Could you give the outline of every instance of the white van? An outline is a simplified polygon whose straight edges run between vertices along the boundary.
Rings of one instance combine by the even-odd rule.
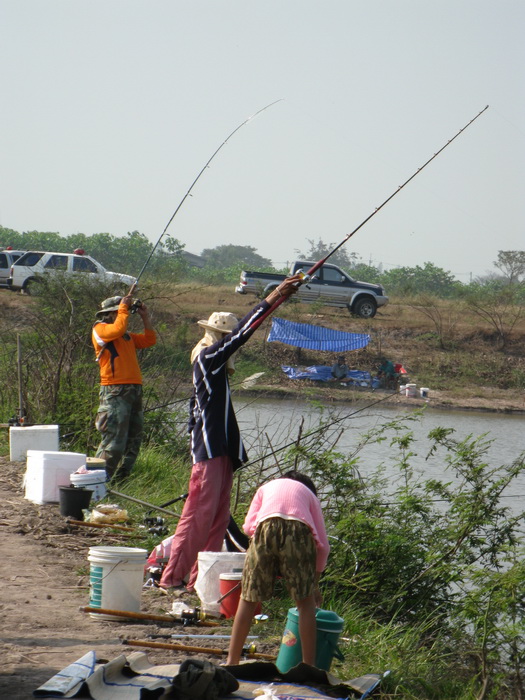
[[[0,249],[0,287],[7,287],[10,274],[11,267],[15,261],[19,259],[26,251],[15,250],[8,248]]]
[[[56,273],[71,276],[83,275],[92,276],[94,280],[99,280],[126,285],[130,287],[137,281],[135,277],[129,275],[108,271],[98,262],[83,252],[78,252],[71,254],[54,252],[28,251],[18,258],[11,267],[8,285],[13,291],[21,290],[31,295],[31,288],[38,283],[39,276]]]

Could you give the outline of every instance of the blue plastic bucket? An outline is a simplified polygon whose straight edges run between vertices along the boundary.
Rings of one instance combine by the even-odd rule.
[[[316,653],[315,666],[320,669],[329,671],[334,656],[341,660],[345,659],[338,647],[338,641],[345,621],[334,612],[318,609],[316,613]],[[299,614],[297,608],[289,609],[280,649],[276,662],[277,667],[282,674],[302,662],[302,650],[299,632]]]

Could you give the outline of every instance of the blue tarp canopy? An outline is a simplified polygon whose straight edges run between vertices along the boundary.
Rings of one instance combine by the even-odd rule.
[[[268,342],[277,341],[294,346],[308,349],[335,352],[342,352],[356,350],[366,347],[370,340],[370,335],[345,332],[307,324],[298,323],[278,318],[273,318],[271,330],[268,338]]]

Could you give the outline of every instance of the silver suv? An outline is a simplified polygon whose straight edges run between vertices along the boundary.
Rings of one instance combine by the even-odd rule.
[[[136,278],[129,275],[108,271],[98,262],[88,255],[78,252],[72,254],[53,252],[28,251],[19,258],[11,267],[8,285],[13,291],[22,290],[26,293],[31,294],[31,288],[38,283],[38,278],[43,275],[57,273],[71,277],[79,275],[90,275],[93,279],[130,286],[136,282]]]
[[[26,251],[15,250],[7,248],[8,249],[0,249],[0,287],[7,287],[11,267],[15,261],[21,257]]]

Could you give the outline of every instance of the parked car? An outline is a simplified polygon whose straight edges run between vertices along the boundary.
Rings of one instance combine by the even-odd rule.
[[[15,261],[19,259],[26,251],[15,250],[7,248],[3,249],[0,249],[0,287],[7,287],[11,267]]]
[[[83,252],[78,251],[72,254],[55,252],[27,251],[12,264],[8,281],[11,290],[21,290],[31,295],[31,289],[39,283],[39,278],[44,275],[56,273],[69,276],[90,275],[93,279],[122,284],[131,287],[136,281],[136,277],[106,270],[99,262]]]
[[[389,300],[382,285],[356,281],[336,265],[325,263],[315,274],[314,278],[306,284],[301,285],[293,299],[303,302],[311,303],[319,301],[329,306],[346,307],[351,314],[364,318],[371,318],[375,316],[378,307],[386,305]],[[244,294],[251,293],[263,298],[279,285],[286,276],[278,274],[248,271],[242,271],[239,285],[235,288],[236,293]],[[305,272],[313,266],[313,262],[297,260],[291,266],[288,274],[292,275],[301,270]]]

